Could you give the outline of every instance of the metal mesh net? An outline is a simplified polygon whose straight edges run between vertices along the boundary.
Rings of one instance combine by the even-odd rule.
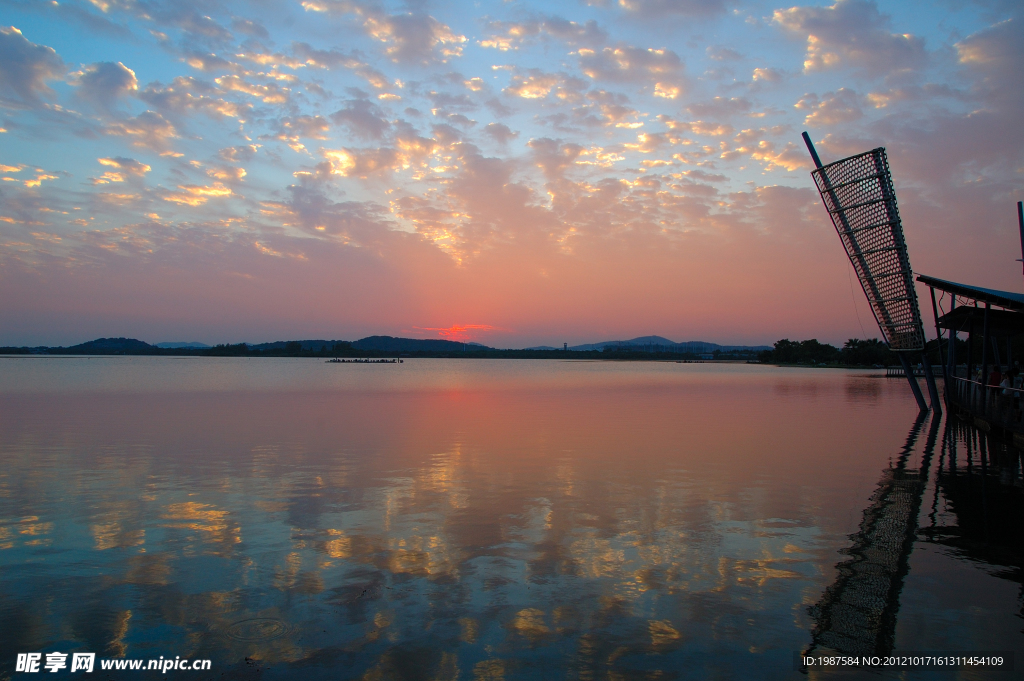
[[[812,172],[812,176],[857,274],[883,336],[893,351],[919,351],[924,349],[924,332],[897,204],[884,148],[878,148],[824,166]]]

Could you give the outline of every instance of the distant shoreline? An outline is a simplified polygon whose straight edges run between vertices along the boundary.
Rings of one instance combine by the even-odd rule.
[[[682,359],[639,352],[626,354],[606,353],[595,351],[556,351],[559,356],[553,356],[550,351],[500,351],[491,353],[477,352],[458,353],[414,354],[410,353],[349,356],[342,359],[372,359],[389,358],[412,359],[529,359],[605,362],[650,362],[700,364],[743,364],[782,368],[836,369],[855,370],[883,370],[875,366],[850,364],[800,364],[761,362],[748,359]],[[214,355],[195,352],[185,354],[168,352],[164,353],[145,353],[123,354],[112,353],[98,354],[70,353],[0,353],[0,359],[105,359],[115,357],[166,357],[170,359],[195,359],[235,357],[253,359],[314,359],[333,358],[333,356],[306,354],[297,356],[264,354],[240,355]],[[522,356],[511,356],[516,353],[527,353]]]
[[[56,358],[71,359],[85,359],[119,357],[215,358],[234,357],[244,358],[327,359],[335,358],[350,359],[376,359],[380,358],[425,359],[530,359],[608,361],[651,361],[675,363],[761,363],[753,361],[753,357],[728,357],[716,359],[705,359],[677,353],[654,353],[638,351],[565,351],[509,350],[471,350],[463,352],[414,352],[390,353],[382,351],[362,351],[353,353],[337,354],[330,352],[306,352],[295,354],[252,352],[248,353],[219,353],[201,350],[185,352],[174,349],[168,349],[161,352],[113,352],[99,353],[69,352],[0,352],[0,358],[9,359]]]

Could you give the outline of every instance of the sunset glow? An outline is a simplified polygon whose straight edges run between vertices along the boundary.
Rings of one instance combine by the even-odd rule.
[[[417,327],[416,331],[425,332],[436,332],[437,336],[448,340],[457,341],[465,341],[472,340],[477,337],[483,332],[501,330],[489,325],[481,325],[469,324],[467,325],[456,325],[446,328],[421,328]]]
[[[811,166],[799,133],[808,130],[825,162],[880,146],[887,147],[914,271],[1006,290],[1021,291],[1015,202],[1024,198],[1024,101],[1019,82],[1024,53],[1019,2],[891,3],[851,0],[792,6],[759,1],[381,2],[362,0],[69,0],[53,3],[0,1],[0,345],[73,344],[101,336],[126,336],[148,341],[258,342],[299,338],[356,339],[374,334],[480,342],[497,347],[575,344],[656,334],[679,340],[761,345],[787,336],[839,343],[850,337],[877,337],[877,328],[808,174]]]

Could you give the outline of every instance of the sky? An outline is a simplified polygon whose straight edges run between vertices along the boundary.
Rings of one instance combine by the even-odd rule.
[[[1011,291],[1022,291],[1016,201],[1024,199],[1023,5],[998,0],[879,3],[863,0],[798,5],[720,0],[571,0],[567,2],[368,2],[360,0],[0,0],[0,345],[68,345],[100,337],[132,337],[147,341],[258,342],[304,338],[356,339],[373,334],[470,340],[497,347],[574,344],[649,335],[732,344],[769,344],[781,338],[829,341],[878,337],[878,329],[809,175],[812,166],[799,134],[808,130],[824,163],[881,146],[887,148],[913,268],[919,273]],[[919,289],[927,328],[932,321],[927,289]]]

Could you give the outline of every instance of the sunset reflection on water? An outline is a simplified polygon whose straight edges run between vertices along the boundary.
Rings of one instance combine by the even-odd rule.
[[[863,372],[745,366],[421,360],[394,366],[325,366],[318,362],[219,360],[214,364],[121,358],[45,366],[24,360],[0,379],[0,611],[0,678],[6,678],[17,651],[83,650],[103,656],[211,658],[213,675],[328,678],[625,678],[672,677],[783,678],[793,675],[792,654],[809,646],[814,625],[808,610],[831,583],[879,479],[906,442],[917,411],[906,384]],[[1000,616],[979,615],[979,641],[995,634],[1019,649],[1021,635],[1004,627],[1021,607],[1010,600]],[[978,569],[962,588],[1019,587]]]

